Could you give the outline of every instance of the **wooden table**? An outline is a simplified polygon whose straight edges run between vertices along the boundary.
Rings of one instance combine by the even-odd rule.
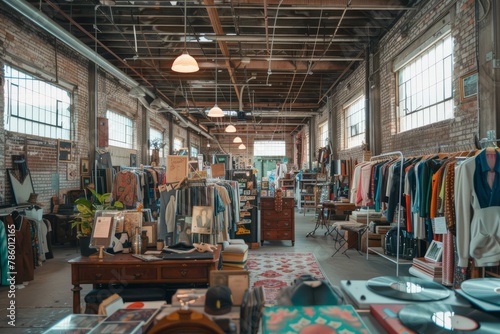
[[[209,283],[210,271],[217,270],[221,249],[220,244],[218,249],[214,251],[213,259],[203,260],[166,260],[147,262],[135,258],[129,254],[124,254],[106,255],[102,260],[95,257],[84,257],[80,256],[68,261],[71,266],[73,299],[73,313],[80,313],[80,298],[81,284],[99,284],[122,283],[130,284],[149,283]]]

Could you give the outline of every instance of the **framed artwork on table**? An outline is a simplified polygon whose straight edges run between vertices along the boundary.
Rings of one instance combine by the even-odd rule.
[[[476,97],[478,92],[478,75],[477,71],[472,71],[460,77],[460,93],[461,101],[467,101]]]
[[[128,236],[132,239],[135,233],[136,228],[137,226],[141,232],[142,228],[142,219],[143,215],[142,212],[138,211],[125,211],[124,214],[124,232],[127,232]],[[156,239],[155,242],[156,244]]]
[[[146,235],[148,236],[148,247],[156,247],[157,237],[157,222],[144,222],[142,225],[142,231],[146,231]]]
[[[425,254],[425,259],[436,262],[441,262],[441,259],[443,250],[443,246],[442,242],[440,242],[433,240],[429,246]]]
[[[192,232],[202,234],[211,234],[213,223],[213,208],[210,206],[193,206],[192,215]]]

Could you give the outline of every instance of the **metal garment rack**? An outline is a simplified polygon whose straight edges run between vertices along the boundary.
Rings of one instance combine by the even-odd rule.
[[[400,224],[402,211],[401,208],[401,199],[404,180],[403,178],[404,162],[404,156],[402,152],[398,151],[395,151],[371,157],[370,160],[371,161],[377,160],[383,157],[398,156],[401,162],[400,169],[400,181],[398,195],[398,205],[397,234],[397,250],[395,258],[392,256],[385,255],[381,247],[369,247],[369,236],[367,233],[366,244],[366,259],[369,260],[369,252],[371,251],[384,258],[396,264],[396,276],[399,276],[399,264],[412,264],[412,261],[406,260],[401,260],[399,255],[400,243]],[[367,206],[367,227],[369,223],[369,211]]]

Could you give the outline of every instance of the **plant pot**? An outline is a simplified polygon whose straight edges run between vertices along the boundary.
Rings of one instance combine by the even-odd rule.
[[[97,250],[94,248],[89,248],[91,236],[83,236],[78,239],[78,240],[80,248],[80,254],[83,256],[89,256],[95,253],[97,253]]]

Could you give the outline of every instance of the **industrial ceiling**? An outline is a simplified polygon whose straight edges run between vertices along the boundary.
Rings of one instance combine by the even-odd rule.
[[[96,52],[125,74],[156,95],[177,113],[214,135],[223,134],[225,126],[231,122],[239,131],[254,131],[262,135],[293,133],[322,109],[335,86],[342,82],[366,58],[369,45],[374,45],[386,33],[402,14],[417,9],[416,1],[390,0],[238,0],[163,1],[126,0],[15,0],[30,5]],[[172,62],[185,51],[195,58],[200,68],[197,72],[186,74],[171,71]],[[207,111],[217,103],[227,116],[218,119],[207,117]],[[158,106],[159,114],[165,109]]]

